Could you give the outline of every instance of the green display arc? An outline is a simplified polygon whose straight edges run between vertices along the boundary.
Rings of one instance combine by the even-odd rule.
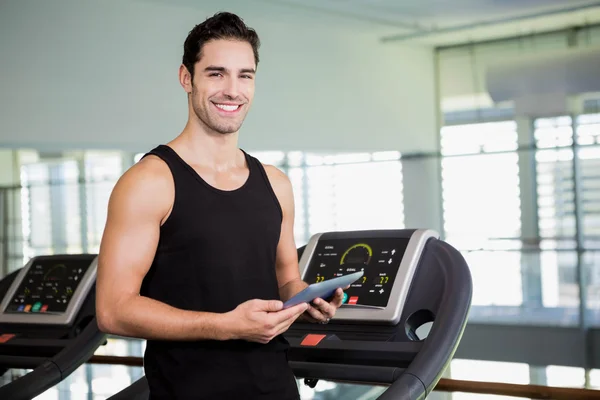
[[[340,265],[344,265],[345,264],[345,260],[348,254],[353,250],[359,248],[363,248],[367,251],[368,257],[368,258],[365,262],[365,266],[366,264],[367,266],[371,259],[373,254],[373,250],[372,249],[368,244],[364,243],[357,243],[346,250],[342,256],[340,260]]]

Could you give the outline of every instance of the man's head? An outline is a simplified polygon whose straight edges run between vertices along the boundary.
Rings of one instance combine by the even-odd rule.
[[[238,16],[225,12],[216,14],[192,29],[185,41],[182,65],[180,69],[180,82],[188,94],[192,110],[201,123],[213,131],[222,134],[237,132],[241,126],[250,107],[254,96],[254,79],[259,60],[258,50],[260,43],[258,36],[254,30],[246,26]]]

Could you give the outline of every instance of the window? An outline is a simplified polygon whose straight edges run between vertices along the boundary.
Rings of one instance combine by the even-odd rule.
[[[560,387],[585,388],[585,371],[583,368],[563,366],[555,366],[551,365],[546,367],[547,385],[553,387]]]
[[[287,154],[287,167],[286,171],[293,187],[295,207],[294,230],[294,235],[296,246],[301,247],[307,243],[309,236],[308,227],[306,219],[308,204],[306,200],[307,191],[305,189],[307,180],[305,168],[303,167],[304,159],[304,154],[301,152],[291,152]]]
[[[305,172],[307,181],[305,198],[308,203],[307,222],[309,236],[320,232],[333,231],[375,229],[400,229],[404,227],[404,218],[402,184],[402,166],[398,154],[360,153],[327,155],[306,154],[305,159]]]
[[[513,384],[530,384],[530,376],[529,365],[520,363],[515,363],[475,360],[453,359],[450,366],[450,374],[452,379],[474,381],[499,382]],[[484,400],[486,399],[503,400],[514,399],[509,396],[489,395],[485,395],[473,393],[452,393],[452,400]]]
[[[558,241],[562,241],[570,247],[574,247],[575,225],[573,175],[573,160],[572,143],[573,137],[570,117],[538,119],[535,122],[535,129],[534,133],[536,146],[538,150],[536,153],[538,210],[540,237],[546,239],[545,244],[547,248],[556,248]]]
[[[576,232],[574,192],[573,157],[573,140],[572,119],[568,116],[551,118],[539,118],[534,121],[534,137],[537,150],[535,154],[537,177],[538,228],[541,240],[540,245],[542,250],[540,258],[543,293],[542,298],[544,307],[579,307],[578,286],[576,275],[577,255],[575,251],[576,242],[575,237]]]
[[[86,152],[84,160],[85,164],[85,183],[87,226],[87,251],[91,253],[98,253],[106,221],[108,204],[109,199],[113,189],[123,170],[122,162],[123,158],[120,152]]]
[[[76,161],[70,160],[50,160],[37,163],[24,165],[21,169],[21,181],[24,188],[22,195],[23,233],[24,240],[23,251],[24,260],[29,260],[32,256],[60,253],[81,253],[81,232],[79,178],[79,173]]]
[[[583,266],[587,284],[587,307],[591,309],[600,309],[600,114],[585,114],[577,117],[577,142],[579,146],[578,155],[580,161],[581,179],[581,190],[583,247],[590,250],[585,253]],[[600,322],[596,319],[595,324]]]
[[[580,115],[577,120],[577,141],[580,146],[578,156],[580,160],[582,179],[583,233],[585,239],[589,246],[596,246],[600,245],[600,114]]]
[[[447,241],[462,252],[471,268],[474,284],[473,305],[495,305],[499,306],[520,305],[522,301],[520,243],[518,239],[521,233],[521,222],[518,155],[516,151],[518,145],[516,125],[514,121],[495,122],[449,126],[444,127],[441,132],[442,158],[442,185],[445,235]]]

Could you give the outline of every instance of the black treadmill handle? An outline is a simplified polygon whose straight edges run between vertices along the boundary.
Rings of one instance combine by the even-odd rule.
[[[429,394],[421,380],[415,376],[409,373],[404,373],[380,396],[376,400],[424,400]]]
[[[445,281],[444,290],[435,320],[422,348],[405,372],[393,385],[380,396],[377,400],[417,400],[424,399],[435,387],[441,378],[446,366],[450,363],[455,353],[467,323],[472,296],[472,279],[469,268],[462,254],[445,242],[439,240],[431,243],[438,248],[433,252]]]
[[[64,379],[80,366],[89,360],[94,354],[97,348],[106,342],[107,335],[99,330],[96,318],[93,318],[86,326],[82,332],[73,340],[73,344],[69,346],[52,359],[55,362],[62,374],[62,379]]]
[[[61,381],[61,373],[56,364],[46,359],[44,363],[36,368],[32,371],[7,385],[0,387],[0,399],[23,400],[29,400],[41,393],[51,388]]]
[[[405,370],[397,367],[389,367],[358,365],[348,365],[333,363],[318,363],[298,361],[290,361],[289,364],[297,378],[311,378],[343,382],[359,382],[362,384],[366,384],[370,383],[375,385],[390,384],[394,382],[399,375]]]
[[[92,356],[95,351],[106,339],[106,335],[98,330],[96,320],[94,317],[77,337],[73,339],[71,344],[51,359],[47,358],[32,357],[3,356],[0,360],[4,360],[11,357],[10,364],[13,368],[28,361],[32,362],[37,361],[37,365],[31,372],[4,386],[0,387],[0,399],[9,399],[13,400],[30,399],[58,384]]]
[[[8,368],[10,369],[14,368],[27,369],[34,369],[50,359],[47,357],[19,356],[9,355],[2,355],[0,358],[0,367]]]

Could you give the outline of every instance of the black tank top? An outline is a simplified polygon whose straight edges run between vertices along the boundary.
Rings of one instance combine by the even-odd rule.
[[[243,151],[250,174],[245,183],[237,190],[223,191],[210,185],[169,146],[160,145],[148,153],[160,157],[169,167],[174,181],[175,195],[171,213],[160,229],[160,238],[153,263],[143,281],[140,294],[181,309],[219,313],[229,312],[245,301],[252,299],[280,299],[275,267],[276,254],[282,219],[282,211],[262,164],[255,158]],[[144,367],[153,398],[186,399],[222,399],[226,398],[263,399],[298,399],[296,385],[286,358],[287,342],[281,335],[265,345],[241,340],[217,341],[208,340],[190,341],[148,340],[144,357]]]

